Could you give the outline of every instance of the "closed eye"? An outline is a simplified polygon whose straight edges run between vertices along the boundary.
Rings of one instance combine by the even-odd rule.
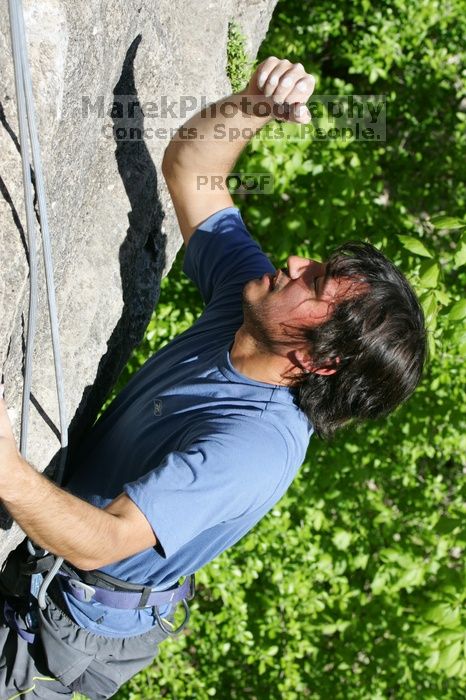
[[[319,289],[319,280],[324,278],[321,276],[316,276],[314,280],[314,285],[316,296],[316,298],[319,298],[321,292],[324,285],[324,283],[321,284]]]

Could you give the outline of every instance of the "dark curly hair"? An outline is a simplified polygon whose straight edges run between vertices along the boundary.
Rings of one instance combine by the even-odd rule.
[[[338,247],[327,261],[326,278],[335,277],[351,278],[363,283],[365,291],[337,304],[330,318],[318,327],[300,329],[301,336],[308,341],[314,364],[327,365],[333,361],[337,373],[323,376],[313,373],[301,373],[293,383],[297,404],[307,415],[319,437],[328,438],[341,426],[352,420],[374,419],[386,415],[411,395],[419,382],[427,353],[425,321],[421,307],[409,283],[398,269],[380,252],[370,244],[356,241],[352,241]]]

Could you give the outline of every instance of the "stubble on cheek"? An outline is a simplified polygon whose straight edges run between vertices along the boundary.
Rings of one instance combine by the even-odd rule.
[[[278,323],[275,320],[274,315],[277,311],[275,301],[269,297],[256,301],[246,300],[243,295],[243,315],[245,328],[250,335],[261,349],[267,353],[281,356],[291,347],[295,347],[299,331],[293,325],[289,326],[286,322]]]
[[[265,351],[270,352],[274,350],[276,343],[274,340],[273,328],[273,324],[270,319],[270,310],[266,309],[267,300],[263,300],[252,301],[246,298],[243,290],[243,299],[242,301],[244,325],[246,330],[256,342],[262,346]]]

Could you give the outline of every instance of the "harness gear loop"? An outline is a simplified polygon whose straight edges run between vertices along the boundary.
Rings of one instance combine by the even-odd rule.
[[[195,579],[194,575],[190,575],[190,587],[187,596],[181,601],[185,611],[185,617],[181,624],[174,630],[170,630],[164,623],[164,619],[160,615],[156,607],[154,609],[154,614],[161,629],[169,635],[174,637],[179,635],[188,624],[190,617],[190,610],[187,601],[193,600],[195,593]]]
[[[171,636],[176,636],[180,634],[182,630],[186,627],[189,621],[190,617],[190,610],[186,600],[184,599],[181,601],[185,611],[185,615],[184,619],[180,625],[174,630],[169,629],[165,624],[158,611],[154,606],[154,614],[157,621],[162,630],[166,633]]]

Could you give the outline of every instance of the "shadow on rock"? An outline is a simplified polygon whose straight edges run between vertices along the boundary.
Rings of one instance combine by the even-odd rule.
[[[67,482],[79,462],[79,445],[93,424],[102,406],[128,360],[132,350],[141,341],[159,297],[161,277],[165,264],[166,236],[160,232],[164,216],[157,190],[157,172],[143,139],[144,129],[144,115],[139,104],[134,75],[134,62],[142,36],[138,35],[128,49],[119,79],[113,91],[114,99],[112,114],[116,161],[131,207],[128,214],[129,224],[126,237],[119,251],[119,256],[124,305],[121,317],[108,342],[108,351],[100,361],[94,385],[86,388],[80,405],[70,425],[68,459],[63,483]],[[58,452],[47,471],[52,470],[60,456]]]

